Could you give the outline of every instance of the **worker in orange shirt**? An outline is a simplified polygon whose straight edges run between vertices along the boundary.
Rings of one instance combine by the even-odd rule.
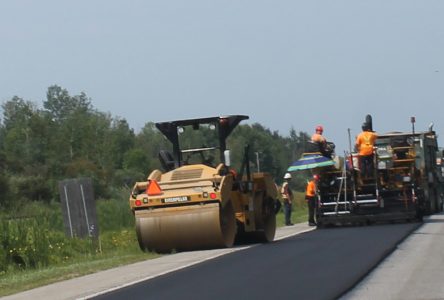
[[[319,175],[313,175],[313,179],[308,182],[306,189],[305,198],[307,202],[308,206],[308,225],[311,226],[315,226],[316,224],[314,217],[316,205],[316,198],[317,184],[319,180]]]
[[[312,135],[311,140],[313,142],[318,144],[322,147],[326,147],[325,146],[327,142],[325,138],[322,134],[323,134],[323,126],[319,125],[315,127],[315,133]]]
[[[323,133],[323,126],[319,125],[315,127],[315,133],[313,134],[311,138],[311,142],[317,145],[319,150],[322,154],[322,155],[327,157],[331,157],[333,150],[328,147],[328,144],[326,138],[322,135]]]
[[[377,138],[377,134],[373,131],[372,131],[367,123],[362,124],[362,132],[357,136],[356,141],[356,147],[358,151],[360,159],[361,165],[361,175],[365,178],[373,177],[372,174],[374,170],[374,144]]]

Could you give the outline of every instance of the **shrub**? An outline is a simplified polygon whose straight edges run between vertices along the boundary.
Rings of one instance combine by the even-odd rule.
[[[101,200],[97,201],[97,212],[99,221],[100,231],[121,230],[119,229],[125,228],[134,227],[134,216],[133,216],[129,206],[128,199],[130,193],[129,189],[121,189],[115,191],[114,198],[110,200]]]
[[[9,194],[9,182],[5,175],[0,174],[0,209],[5,208],[9,208],[11,204],[12,199]]]
[[[44,201],[48,203],[52,196],[52,190],[48,183],[46,179],[40,176],[12,176],[9,181],[10,192],[10,197],[16,201]]]

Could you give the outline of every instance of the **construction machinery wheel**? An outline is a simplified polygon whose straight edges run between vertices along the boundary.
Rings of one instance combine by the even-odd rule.
[[[231,201],[228,201],[223,208],[217,203],[202,204],[162,208],[158,208],[146,210],[138,210],[135,212],[136,222],[136,230],[140,248],[145,251],[153,251],[161,253],[166,253],[176,250],[178,251],[210,248],[231,247],[233,244],[236,232],[236,223],[234,211]]]
[[[271,242],[274,240],[276,229],[275,200],[271,198],[266,196],[265,192],[258,192],[255,196],[256,203],[261,203],[261,209],[256,209],[257,213],[255,221],[256,227],[256,231],[250,232],[245,232],[242,228],[238,235],[238,239],[239,243],[262,243]]]
[[[276,229],[276,218],[274,200],[271,198],[265,198],[263,202],[262,213],[262,230],[256,233],[259,242],[271,242],[274,240]]]

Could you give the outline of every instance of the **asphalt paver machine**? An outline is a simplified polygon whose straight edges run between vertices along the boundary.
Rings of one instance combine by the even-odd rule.
[[[372,176],[365,178],[361,176],[359,159],[355,153],[349,154],[341,169],[327,168],[321,170],[320,181],[318,185],[318,197],[317,220],[318,226],[323,226],[327,224],[368,223],[377,221],[416,220],[422,220],[423,215],[442,211],[443,204],[442,193],[442,175],[441,168],[437,163],[438,146],[436,133],[431,129],[425,132],[412,132],[408,133],[396,132],[379,135],[375,143],[374,152],[374,172]]]

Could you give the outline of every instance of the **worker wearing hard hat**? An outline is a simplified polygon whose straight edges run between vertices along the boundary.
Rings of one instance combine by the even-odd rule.
[[[374,177],[372,176],[374,169],[374,162],[373,164],[374,156],[374,144],[377,138],[377,134],[370,128],[369,124],[365,123],[362,126],[362,132],[357,136],[356,141],[356,147],[359,153],[359,157],[361,166],[361,175],[365,178]]]
[[[293,194],[291,189],[289,185],[289,181],[290,182],[292,177],[290,173],[286,173],[284,176],[284,182],[281,188],[281,194],[283,201],[283,207],[285,219],[285,225],[289,226],[294,224],[291,221],[292,202],[293,198]]]
[[[315,226],[316,224],[314,216],[315,212],[316,204],[316,198],[317,184],[319,180],[319,175],[313,175],[313,179],[308,182],[306,189],[305,199],[306,199],[308,207],[308,225],[311,226]]]
[[[311,140],[313,142],[321,144],[326,144],[327,141],[326,140],[324,136],[323,138],[323,126],[319,125],[315,127],[315,133],[312,135]]]
[[[331,157],[333,151],[334,150],[329,148],[329,144],[330,144],[334,145],[331,143],[327,143],[327,142],[326,138],[322,135],[323,133],[323,126],[319,125],[315,127],[315,133],[313,134],[311,138],[311,142],[316,144],[318,149],[322,154],[322,155],[327,157]]]

